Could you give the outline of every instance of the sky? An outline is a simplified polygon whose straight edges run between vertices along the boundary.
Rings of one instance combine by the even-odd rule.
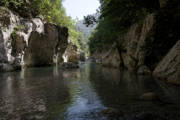
[[[83,19],[83,16],[87,16],[85,15],[96,13],[96,9],[100,6],[99,0],[64,0],[63,5],[66,9],[66,11],[67,15],[73,17],[71,18],[76,19],[76,16],[79,20]]]

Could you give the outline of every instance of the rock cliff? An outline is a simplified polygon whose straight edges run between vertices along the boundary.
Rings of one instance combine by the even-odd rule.
[[[157,9],[151,13],[147,14],[148,15],[138,22],[134,24],[128,29],[124,35],[120,35],[117,40],[115,40],[114,44],[116,44],[116,49],[118,49],[118,53],[116,52],[114,52],[108,55],[110,59],[106,57],[102,57],[100,56],[101,61],[107,61],[103,64],[112,64],[112,66],[119,66],[119,64],[121,64],[125,67],[122,68],[126,68],[129,70],[136,70],[141,72],[139,73],[143,73],[143,68],[145,73],[145,71],[153,71],[161,60],[165,57],[168,52],[176,43],[179,39],[180,38],[179,29],[180,27],[178,23],[179,23],[180,17],[179,7],[180,1],[176,0],[159,0],[159,5],[160,3],[159,9]],[[115,53],[117,54],[116,57],[119,53],[119,62],[116,61],[114,57],[113,57]],[[93,54],[98,57],[97,53],[102,54],[104,53],[98,52],[97,51]],[[113,48],[112,46],[110,49],[106,51],[106,53]]]
[[[153,37],[155,26],[156,21],[155,18],[154,14],[149,14],[142,23],[138,23],[131,26],[128,32],[122,37],[118,41],[118,46],[120,53],[118,54],[120,54],[122,58],[122,62],[125,67],[129,70],[135,70],[139,67],[145,64],[145,60],[147,55],[150,51],[151,49],[150,50],[153,40],[154,40]]]
[[[55,63],[58,63],[59,59],[62,59],[62,56],[65,51],[66,48],[68,43],[67,41],[68,37],[68,29],[65,27],[58,26],[54,24],[50,23],[46,23],[41,15],[35,18],[27,19],[23,18],[16,13],[9,10],[9,9],[2,7],[0,7],[0,63],[13,64],[17,65],[36,66],[42,66],[51,65]]]
[[[180,39],[174,46],[162,60],[157,66],[154,71],[153,74],[159,78],[167,80],[168,83],[179,84],[180,86]]]

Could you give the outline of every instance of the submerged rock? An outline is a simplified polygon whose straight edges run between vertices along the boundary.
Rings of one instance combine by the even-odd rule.
[[[138,114],[137,114],[135,118],[135,120],[168,120],[168,117],[167,119],[165,115],[161,115],[156,113],[148,112],[143,112]]]
[[[79,68],[79,65],[77,63],[69,62],[64,62],[63,64],[62,62],[61,68],[66,69],[70,69]]]
[[[99,113],[99,115],[104,116],[110,119],[112,118],[113,119],[118,119],[122,117],[124,117],[124,113],[121,111],[114,109],[103,109],[105,110],[101,110]]]
[[[156,98],[156,94],[152,92],[147,92],[149,93],[144,93],[141,97],[140,95],[140,100],[144,100],[149,101],[157,99]]]

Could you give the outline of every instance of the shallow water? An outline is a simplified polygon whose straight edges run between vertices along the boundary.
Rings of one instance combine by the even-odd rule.
[[[160,82],[155,81],[151,76],[138,76],[131,72],[121,71],[114,69],[104,68],[99,65],[91,64],[85,64],[81,65],[80,69],[68,70],[61,70],[56,67],[52,68],[33,68],[25,69],[21,71],[17,72],[5,73],[0,73],[0,120],[110,120],[135,120],[146,119],[141,117],[137,118],[143,114],[151,113],[159,115],[157,116],[163,119],[174,120],[180,120],[179,107],[179,98],[177,97],[179,93]],[[154,92],[158,96],[158,100],[150,101],[143,101],[138,98],[143,94],[148,92]],[[118,117],[115,115],[110,117],[105,114],[101,114],[103,110],[111,110],[111,109],[120,111],[124,114]],[[152,120],[154,119],[148,118]]]

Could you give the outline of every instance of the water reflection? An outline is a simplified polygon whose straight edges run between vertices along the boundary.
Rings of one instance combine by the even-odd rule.
[[[160,102],[169,99],[169,96],[173,96],[170,91],[174,91],[172,89],[168,89],[163,85],[155,82],[151,76],[138,76],[131,72],[124,71],[120,71],[116,69],[104,68],[98,65],[89,64],[85,64],[80,67],[80,69],[68,70],[62,70],[58,67],[50,68],[37,68],[25,69],[20,72],[4,73],[0,73],[0,120],[108,120],[108,118],[99,115],[99,112],[107,108],[115,108],[120,110],[124,112],[128,116],[132,116],[138,113],[145,112],[152,112],[156,111],[162,113],[166,113],[167,109],[172,111],[167,113],[172,115],[177,117],[172,120],[179,119],[177,111],[180,111],[176,104],[159,104],[159,101],[142,101],[138,98],[144,93],[149,92],[153,92],[160,96]],[[132,117],[127,118],[122,119],[124,120],[136,120]],[[174,92],[176,96],[179,93]],[[167,97],[161,97],[166,95],[167,93]],[[177,101],[178,99],[174,99]]]

